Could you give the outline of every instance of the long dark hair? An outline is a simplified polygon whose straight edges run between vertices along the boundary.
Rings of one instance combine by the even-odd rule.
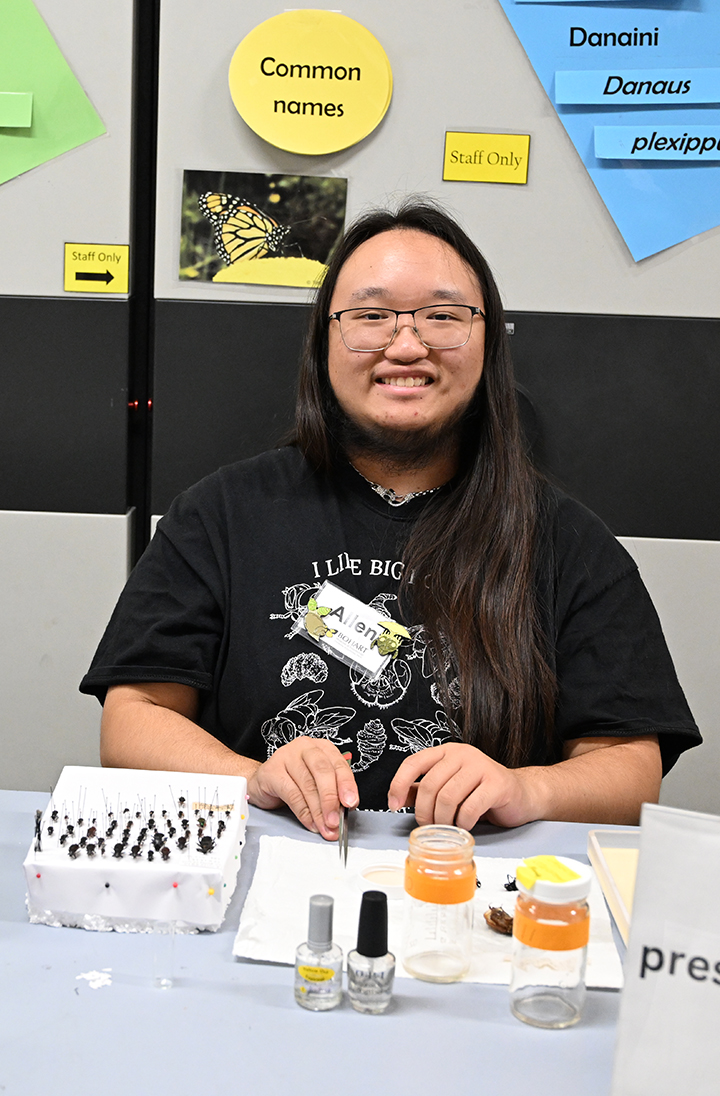
[[[526,456],[519,424],[513,376],[501,299],[487,262],[460,226],[434,203],[410,199],[395,212],[380,210],[368,213],[351,226],[333,256],[315,302],[301,362],[294,442],[317,471],[329,474],[338,458],[337,445],[329,424],[336,420],[337,404],[328,376],[328,314],[338,275],[345,262],[362,243],[385,231],[408,229],[424,232],[449,244],[475,274],[483,296],[485,315],[485,351],[483,375],[463,420],[459,470],[449,490],[436,497],[415,524],[404,553],[405,568],[400,593],[401,605],[412,605],[412,616],[425,625],[443,705],[462,738],[508,766],[557,760],[554,727],[556,683],[537,602],[537,569],[540,555],[539,530],[544,494],[542,482]],[[453,681],[456,674],[459,687],[459,703]]]

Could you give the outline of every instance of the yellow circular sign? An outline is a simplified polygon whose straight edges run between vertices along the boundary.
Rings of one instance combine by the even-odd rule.
[[[373,131],[385,115],[392,95],[392,74],[388,58],[378,40],[357,21],[337,12],[310,9],[289,11],[270,18],[252,30],[236,48],[229,69],[229,87],[235,107],[252,130],[274,146],[296,153],[318,155],[338,151],[356,143]]]

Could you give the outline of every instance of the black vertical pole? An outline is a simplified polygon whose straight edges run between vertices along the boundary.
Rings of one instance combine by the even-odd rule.
[[[127,504],[135,508],[134,534],[131,549],[131,565],[137,561],[149,539],[153,372],[154,308],[154,257],[158,87],[160,0],[134,0],[131,221],[131,279],[129,344]]]

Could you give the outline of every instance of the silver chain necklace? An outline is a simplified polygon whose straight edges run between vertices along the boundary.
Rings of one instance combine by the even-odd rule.
[[[403,495],[397,495],[395,491],[391,488],[387,488],[371,481],[366,477],[351,463],[351,466],[372,489],[388,504],[395,507],[403,505],[413,499],[439,491],[441,486],[421,491],[409,492]]]

